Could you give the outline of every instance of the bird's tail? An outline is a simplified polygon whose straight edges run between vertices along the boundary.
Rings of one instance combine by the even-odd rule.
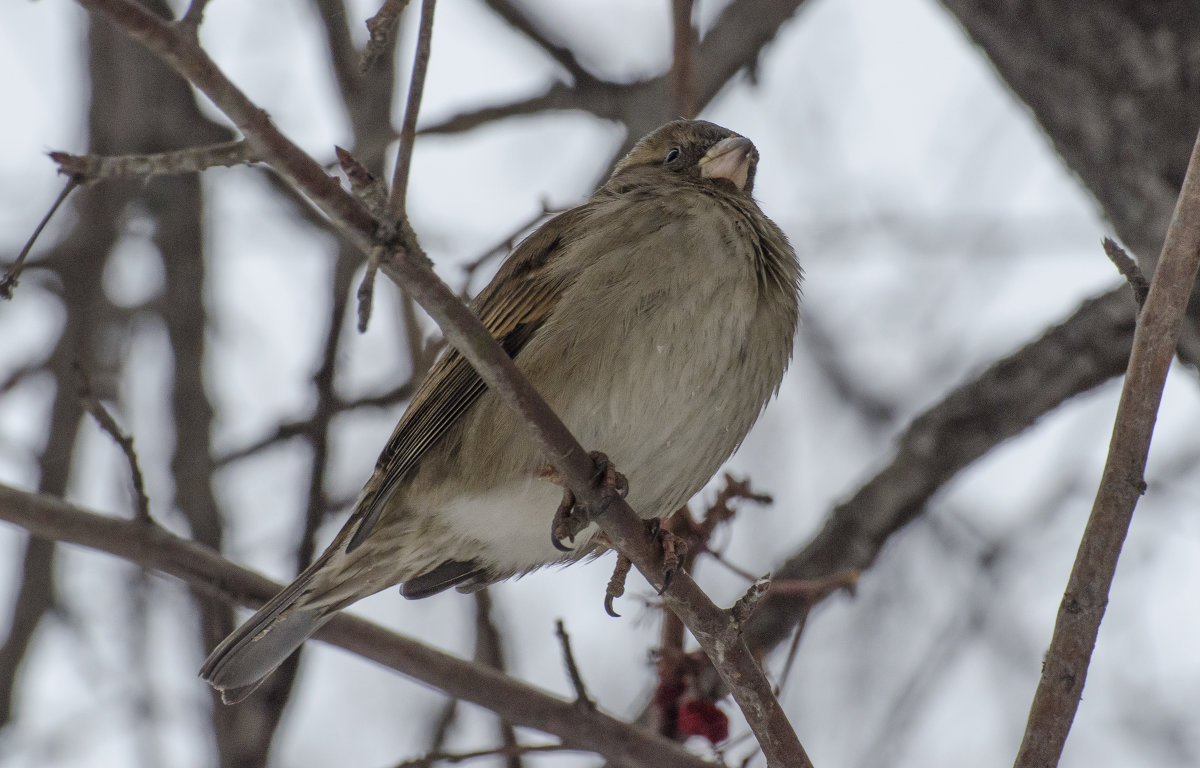
[[[216,647],[201,666],[200,676],[221,692],[223,701],[230,704],[243,700],[294,651],[332,617],[340,606],[324,600],[314,604],[313,580],[319,570],[326,565],[328,553],[312,564],[291,583]]]

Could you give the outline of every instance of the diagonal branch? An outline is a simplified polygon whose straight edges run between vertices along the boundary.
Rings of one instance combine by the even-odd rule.
[[[1198,135],[1146,301],[1139,317],[1108,454],[1101,481],[1060,608],[1016,763],[1017,768],[1052,768],[1058,764],[1080,698],[1119,557],[1138,498],[1146,489],[1144,471],[1165,379],[1173,357],[1200,262],[1200,139]]]
[[[583,82],[596,80],[582,66],[570,48],[552,40],[550,35],[541,29],[537,21],[529,14],[528,10],[508,0],[484,0],[487,7],[511,26],[535,44],[565,69],[577,85]]]
[[[379,245],[387,250],[380,268],[413,296],[440,326],[447,340],[469,360],[493,394],[512,410],[573,491],[581,507],[623,554],[629,557],[691,631],[718,670],[759,741],[769,764],[783,766],[812,765],[731,613],[719,609],[685,572],[676,575],[666,590],[662,552],[634,512],[613,487],[595,487],[593,460],[530,384],[472,311],[435,275],[407,220],[385,226],[377,222],[362,204],[276,128],[263,111],[252,103],[218,68],[199,46],[129,0],[78,0],[86,8],[103,14],[197,86],[236,124],[259,155],[321,208],[350,240],[366,253]]]

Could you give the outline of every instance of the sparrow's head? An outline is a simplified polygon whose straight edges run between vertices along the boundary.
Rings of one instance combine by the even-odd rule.
[[[664,125],[642,138],[616,166],[612,176],[613,181],[628,173],[649,171],[665,174],[678,174],[697,179],[704,179],[716,184],[731,185],[739,191],[750,195],[759,154],[751,141],[727,129],[707,121],[695,120],[677,120]]]

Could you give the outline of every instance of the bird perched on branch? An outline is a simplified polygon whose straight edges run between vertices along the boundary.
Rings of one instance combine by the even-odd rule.
[[[520,243],[471,307],[583,446],[604,452],[628,477],[628,503],[645,519],[666,517],[697,493],[738,446],[779,384],[790,358],[797,323],[800,268],[786,237],[751,197],[758,155],[751,141],[710,122],[681,120],[666,124],[640,140],[588,201],[551,219]],[[435,363],[395,429],[345,526],[319,558],[212,652],[200,673],[230,701],[241,700],[340,608],[398,583],[405,598],[426,597],[453,586],[465,592],[554,563],[576,560],[597,550],[594,525],[577,532],[567,550],[550,531],[562,491],[538,475],[549,463],[518,420],[487,388],[465,359],[451,348]]]

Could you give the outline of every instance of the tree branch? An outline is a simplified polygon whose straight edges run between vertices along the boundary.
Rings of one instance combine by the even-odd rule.
[[[1052,768],[1058,764],[1080,698],[1119,557],[1138,498],[1146,489],[1144,471],[1165,379],[1173,357],[1200,262],[1200,139],[1198,135],[1146,301],[1140,314],[1103,475],[1060,608],[1016,764],[1017,768]]]
[[[79,156],[57,151],[48,154],[59,166],[59,172],[84,184],[104,179],[126,177],[144,178],[159,175],[199,172],[212,167],[230,167],[250,164],[257,161],[248,145],[242,139],[212,145],[193,147],[151,154],[107,156],[90,154]]]
[[[432,27],[436,0],[423,0],[417,45],[415,50],[409,89],[404,118],[402,124],[390,200],[391,213],[398,219],[406,217],[406,201],[410,167],[418,117],[431,50]]]
[[[565,745],[598,753],[622,765],[700,768],[709,764],[672,743],[599,712],[589,710],[543,692],[489,668],[466,662],[353,616],[340,614],[317,634],[318,638],[495,712],[514,724],[533,728],[558,737]],[[0,485],[0,518],[26,529],[38,537],[97,549],[181,579],[194,588],[227,601],[257,607],[278,592],[281,586],[255,573],[232,564],[207,547],[176,536],[156,525],[144,525],[87,512],[55,497],[31,493]]]

